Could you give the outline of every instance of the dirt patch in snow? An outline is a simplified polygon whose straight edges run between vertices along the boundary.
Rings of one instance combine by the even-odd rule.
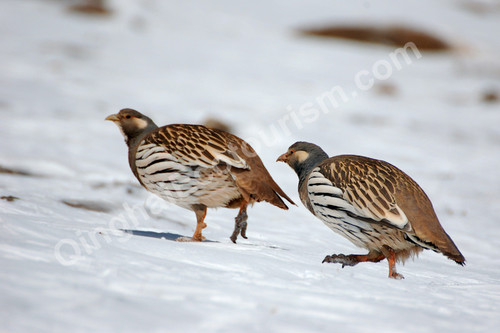
[[[426,32],[412,28],[400,25],[380,26],[358,25],[326,25],[321,27],[300,29],[299,32],[304,35],[326,38],[338,38],[351,40],[368,43],[373,43],[398,47],[403,47],[407,42],[414,42],[418,49],[422,51],[448,51],[452,49],[451,44],[441,38]]]
[[[92,211],[106,213],[111,211],[112,209],[106,205],[99,202],[94,201],[80,200],[62,200],[61,202],[71,207],[76,208]]]

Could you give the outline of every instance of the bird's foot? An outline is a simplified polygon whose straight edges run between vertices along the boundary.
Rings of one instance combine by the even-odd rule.
[[[392,279],[400,280],[404,279],[404,276],[394,271],[393,271],[389,273],[389,278],[394,278]]]
[[[246,232],[247,227],[247,223],[246,221],[242,221],[244,222],[236,223],[235,228],[230,238],[234,244],[236,242],[238,235],[240,235],[245,239],[247,239]]]
[[[325,257],[322,263],[338,263],[342,264],[342,269],[346,266],[354,266],[360,262],[356,255],[332,254],[334,255],[329,255]]]
[[[247,225],[247,220],[248,216],[246,212],[244,212],[240,214],[235,218],[235,227],[233,232],[230,238],[234,244],[236,242],[238,235],[240,235],[244,238],[247,239],[246,233]]]
[[[193,237],[181,236],[183,237],[179,237],[175,240],[178,242],[200,242],[204,240],[205,238],[204,236],[198,237]]]

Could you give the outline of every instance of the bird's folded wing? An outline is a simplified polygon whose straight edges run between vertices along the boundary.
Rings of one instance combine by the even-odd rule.
[[[233,167],[244,169],[250,169],[245,160],[229,145],[227,139],[215,131],[199,125],[170,125],[163,127],[152,133],[145,139],[145,144],[152,143],[164,147],[165,151],[186,165],[192,166],[213,167],[223,163]]]
[[[405,229],[408,223],[408,219],[400,207],[393,201],[389,201],[369,189],[350,187],[345,190],[345,196],[351,203],[359,214],[360,215],[376,221],[383,221],[400,229]]]
[[[363,166],[359,165],[358,167],[369,168],[359,172],[355,172],[359,170],[345,170],[342,172],[333,168],[329,168],[321,170],[325,177],[332,182],[332,186],[339,188],[342,192],[342,198],[352,205],[355,215],[378,222],[384,222],[397,228],[402,229],[409,229],[408,219],[404,212],[397,204],[394,194],[394,186],[385,175],[386,170],[379,170],[376,165],[372,166]],[[339,178],[343,174],[348,176]],[[344,168],[349,168],[349,166],[344,166]]]

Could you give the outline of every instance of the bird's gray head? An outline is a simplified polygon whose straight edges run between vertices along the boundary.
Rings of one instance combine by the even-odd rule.
[[[316,165],[322,161],[328,158],[328,155],[318,146],[314,144],[306,142],[299,142],[301,141],[295,143],[289,147],[287,152],[278,157],[277,162],[284,162],[288,164],[291,168],[295,170],[299,178],[304,178],[312,169]]]
[[[134,142],[145,134],[157,128],[157,125],[148,117],[135,110],[128,108],[122,109],[119,113],[110,115],[104,119],[114,122],[118,126],[124,137],[127,144],[130,146],[132,142]]]

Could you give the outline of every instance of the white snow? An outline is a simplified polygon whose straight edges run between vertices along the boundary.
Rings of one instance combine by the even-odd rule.
[[[0,4],[0,167],[28,171],[33,177],[0,173],[0,196],[19,197],[15,201],[0,200],[0,332],[328,332],[494,332],[500,327],[500,171],[500,104],[482,102],[484,91],[500,91],[500,10],[495,0],[476,2],[485,11],[473,11],[461,1],[227,1],[109,0],[110,17],[90,17],[69,12],[67,1],[3,0]],[[400,282],[387,278],[387,262],[345,267],[320,263],[327,254],[363,252],[316,220],[301,204],[296,191],[297,178],[289,167],[274,160],[297,140],[316,142],[332,155],[351,153],[387,160],[412,176],[430,196],[443,226],[468,260],[464,268],[436,253],[426,251],[417,259],[396,267],[406,278]],[[159,123],[200,123],[211,115],[232,124],[236,133],[253,145],[278,183],[300,206],[284,211],[262,202],[249,210],[248,240],[240,239],[236,245],[229,240],[237,210],[210,210],[204,235],[213,242],[183,243],[171,241],[178,235],[191,236],[196,221],[192,212],[159,201],[139,187],[128,167],[126,147],[117,127],[103,118],[125,107],[137,108]],[[405,23],[434,33],[457,44],[457,51],[444,54],[424,53],[398,70],[388,57],[394,48],[298,36],[295,29],[333,22]],[[356,87],[355,76],[364,69],[370,74],[388,64],[393,75],[365,91]],[[347,100],[323,113],[320,98],[337,86],[349,94]],[[397,87],[394,96],[381,95],[376,89],[385,82]],[[92,210],[68,206],[61,201],[91,206]]]

